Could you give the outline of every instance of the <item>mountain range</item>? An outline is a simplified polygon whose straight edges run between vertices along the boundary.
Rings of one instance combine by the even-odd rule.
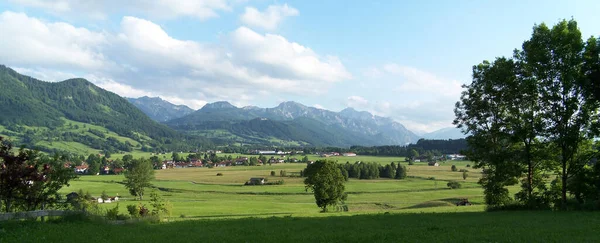
[[[126,99],[138,108],[152,119],[159,122],[165,122],[173,119],[182,117],[191,113],[195,111],[194,110],[184,105],[175,105],[162,99],[158,97],[153,97],[143,96],[145,97],[133,98],[128,98]]]
[[[136,150],[159,151],[196,149],[213,145],[302,146],[325,146],[348,147],[354,145],[372,146],[377,145],[404,145],[415,142],[421,138],[394,120],[349,108],[336,112],[307,106],[289,100],[271,108],[262,108],[254,106],[237,107],[225,101],[210,103],[195,111],[185,106],[172,104],[160,98],[143,97],[126,99],[99,87],[84,79],[71,79],[60,82],[44,82],[18,73],[0,64],[0,135],[30,146],[36,146],[46,150],[59,149],[82,152],[102,150],[115,152]],[[437,134],[450,139],[447,131]]]

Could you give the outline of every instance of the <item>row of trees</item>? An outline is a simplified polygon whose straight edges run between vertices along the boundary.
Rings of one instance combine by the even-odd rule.
[[[557,206],[566,210],[570,198],[568,194],[574,194],[578,205],[593,204],[600,208],[599,166],[595,161],[598,151],[590,139],[598,134],[598,119],[600,76],[600,43],[592,36],[584,42],[575,20],[563,20],[551,28],[544,24],[535,25],[530,39],[524,42],[521,49],[515,49],[512,58],[500,57],[492,62],[485,61],[473,68],[473,79],[471,84],[465,86],[460,101],[456,104],[454,124],[470,135],[466,140],[469,146],[468,157],[475,162],[476,167],[483,168],[484,174],[480,182],[484,189],[486,203],[491,206],[505,206],[514,203],[506,187],[520,183],[522,190],[515,195],[516,203],[531,208],[539,208]],[[548,180],[553,181],[548,188]]]
[[[349,178],[364,179],[372,179],[383,178],[398,179],[402,179],[406,178],[407,170],[405,166],[399,164],[397,165],[393,162],[390,164],[383,166],[381,164],[373,162],[356,162],[353,164],[347,163],[339,166],[342,173],[346,180]]]

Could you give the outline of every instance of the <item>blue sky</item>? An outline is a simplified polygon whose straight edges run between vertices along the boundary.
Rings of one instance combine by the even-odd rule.
[[[431,131],[452,125],[454,103],[459,99],[462,84],[470,82],[471,67],[483,60],[509,55],[528,38],[534,24],[544,22],[551,25],[564,18],[577,20],[584,37],[600,35],[600,1],[332,1],[200,0],[121,1],[31,0],[7,0],[0,3],[0,62],[26,74],[48,81],[59,81],[73,77],[83,77],[106,89],[127,97],[158,96],[177,104],[185,104],[196,109],[208,102],[226,100],[238,106],[252,105],[271,107],[288,100],[336,111],[349,107],[391,117],[416,132]]]

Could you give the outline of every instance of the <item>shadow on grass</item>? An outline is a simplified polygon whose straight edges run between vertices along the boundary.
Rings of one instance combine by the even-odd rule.
[[[248,218],[215,220],[205,217],[199,217],[195,220],[190,220],[153,224],[114,225],[89,222],[64,222],[51,224],[38,222],[13,222],[0,224],[0,242],[89,242],[90,238],[95,242],[271,242],[597,242],[599,231],[597,227],[600,223],[600,212],[592,212],[518,211],[511,212],[417,213],[353,215],[329,215],[321,217],[288,217]]]

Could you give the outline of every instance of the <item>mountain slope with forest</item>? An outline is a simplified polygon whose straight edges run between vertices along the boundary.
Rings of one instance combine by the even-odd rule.
[[[184,143],[194,144],[193,139],[152,120],[124,98],[98,87],[84,79],[71,79],[55,83],[41,81],[18,73],[10,68],[0,65],[0,115],[0,133],[29,146],[37,146],[44,150],[53,150],[53,142],[66,142],[78,144],[94,149],[114,152],[138,149],[166,149]],[[207,143],[207,140],[197,139],[197,143]],[[91,126],[84,130],[82,128],[87,125]]]

